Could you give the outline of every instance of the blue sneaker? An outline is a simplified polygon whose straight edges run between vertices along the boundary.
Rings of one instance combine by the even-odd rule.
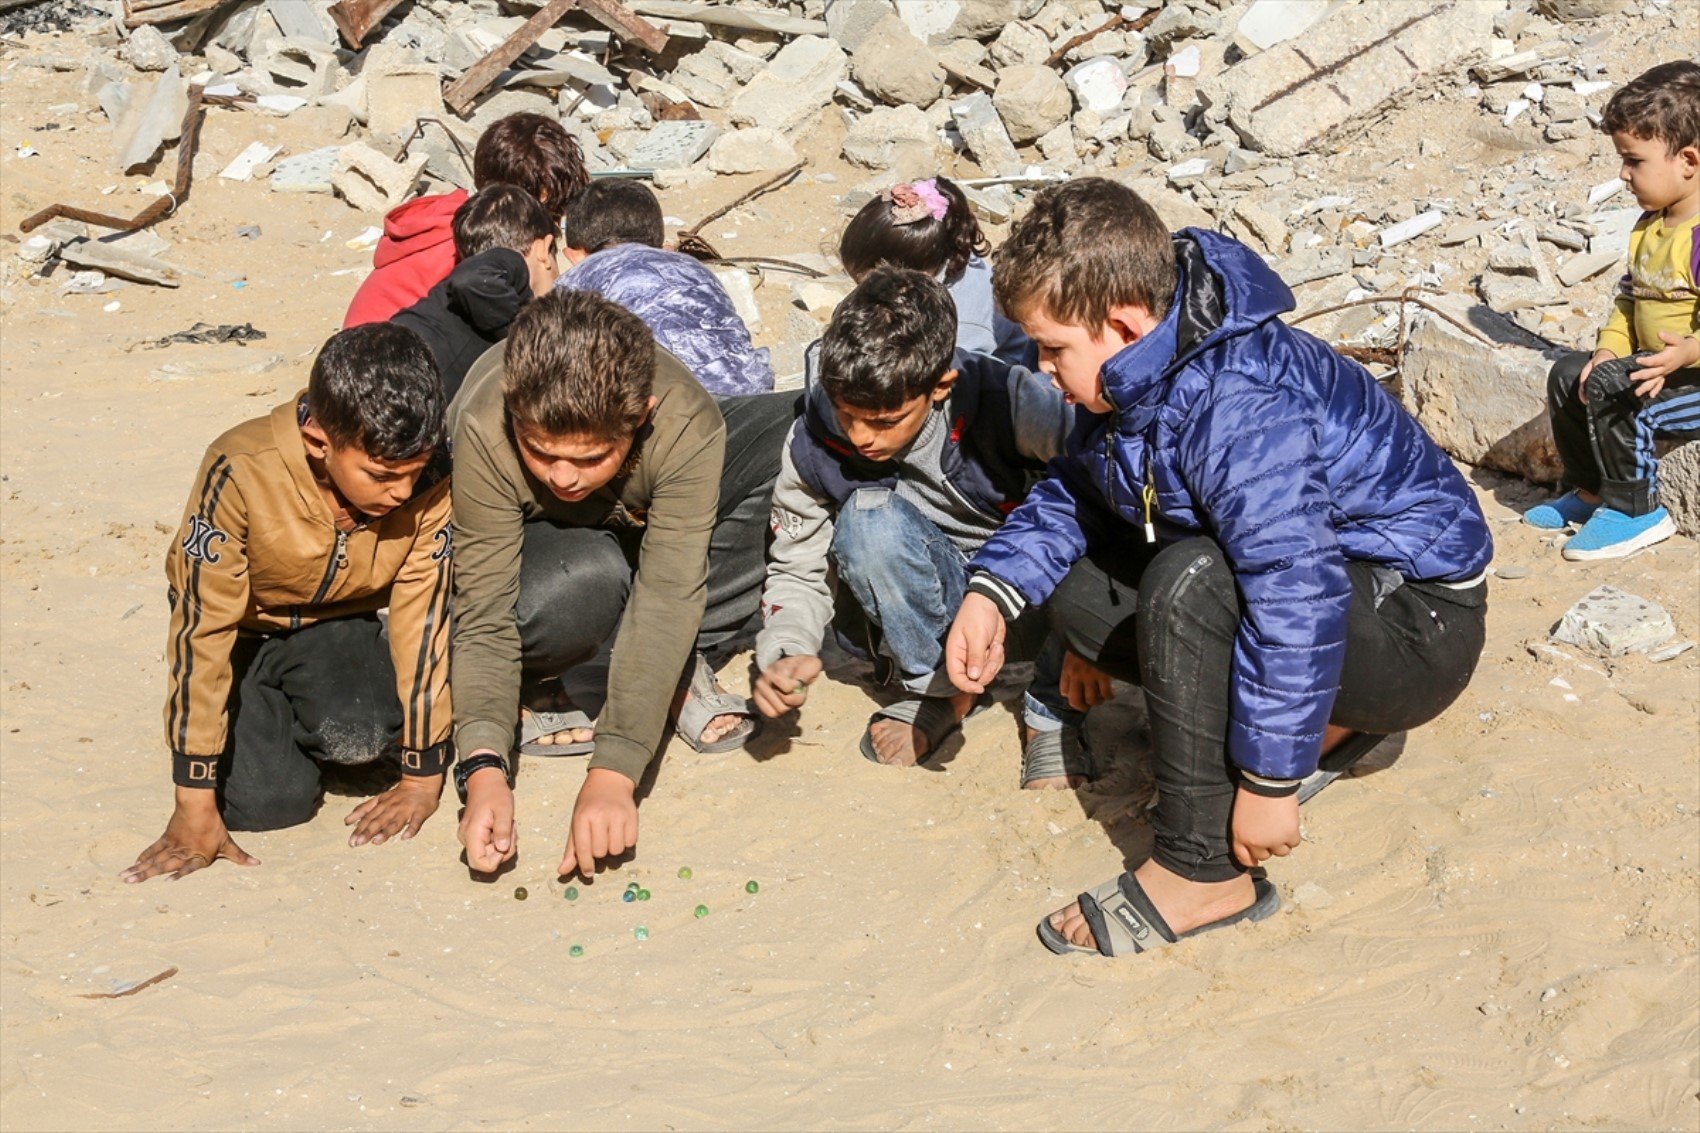
[[[1577,491],[1573,490],[1549,502],[1536,506],[1524,514],[1523,523],[1541,530],[1558,531],[1584,524],[1591,518],[1599,505],[1587,503],[1581,499]]]
[[[1600,507],[1578,533],[1565,542],[1562,552],[1564,558],[1573,561],[1586,561],[1624,557],[1669,538],[1675,533],[1675,525],[1667,510],[1661,507],[1644,516],[1632,517],[1608,507]]]

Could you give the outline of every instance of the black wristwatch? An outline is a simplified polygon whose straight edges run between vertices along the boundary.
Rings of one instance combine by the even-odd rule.
[[[473,773],[486,768],[497,768],[502,770],[510,788],[513,784],[513,777],[506,760],[493,752],[485,752],[460,761],[454,769],[454,785],[461,801],[466,802],[468,780]]]

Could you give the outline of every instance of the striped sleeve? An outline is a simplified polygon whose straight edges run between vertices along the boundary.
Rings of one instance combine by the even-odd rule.
[[[452,713],[449,686],[449,653],[453,531],[449,482],[443,481],[416,503],[420,513],[415,543],[391,587],[388,637],[403,717],[401,742],[403,769],[406,774],[429,776],[442,773],[452,760]]]
[[[168,646],[168,693],[164,716],[167,745],[174,755],[174,778],[181,786],[214,787],[218,762],[227,742],[229,697],[233,678],[231,656],[240,622],[248,606],[250,593],[247,550],[247,513],[230,457],[211,449],[203,461],[181,523],[166,557],[171,606]]]

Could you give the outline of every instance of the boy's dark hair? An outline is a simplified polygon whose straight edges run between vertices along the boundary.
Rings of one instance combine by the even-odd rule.
[[[822,338],[819,379],[832,402],[874,412],[892,410],[917,397],[931,394],[952,363],[958,322],[954,305],[945,287],[931,276],[912,269],[884,266],[873,269],[838,306]]]
[[[839,256],[847,273],[858,281],[883,263],[917,270],[953,283],[961,276],[972,255],[988,255],[991,249],[962,190],[950,180],[941,176],[933,178],[938,193],[948,202],[949,208],[942,220],[929,217],[907,224],[897,224],[892,217],[896,206],[889,193],[883,193],[867,203],[849,223],[840,241]]]
[[[510,419],[552,437],[577,436],[616,439],[630,438],[645,420],[652,391],[656,349],[650,329],[633,313],[593,292],[561,289],[529,302],[510,325],[504,353],[504,393]]]
[[[452,229],[457,259],[463,261],[494,248],[505,248],[524,255],[538,239],[553,237],[556,232],[555,224],[541,204],[527,191],[515,185],[497,184],[481,188],[460,205],[453,216]]]
[[[314,361],[307,390],[307,411],[335,447],[360,449],[373,459],[392,462],[409,460],[438,448],[445,438],[445,403],[442,380],[427,345],[414,331],[392,323],[372,323],[342,330],[327,340]]]
[[[1663,141],[1670,155],[1690,146],[1700,146],[1700,65],[1684,59],[1656,65],[1624,85],[1607,102],[1601,120],[1601,130],[1608,134],[1624,133],[1638,139]]]
[[[540,202],[556,224],[569,201],[590,182],[578,142],[555,120],[531,112],[511,114],[495,122],[479,139],[474,152],[473,177],[478,188],[499,184],[515,185],[529,193]]]
[[[1170,234],[1153,209],[1131,189],[1108,179],[1087,177],[1048,188],[1036,194],[1031,210],[1014,228],[995,256],[994,285],[997,301],[1007,317],[1020,322],[1029,313],[1044,313],[1056,322],[1097,329],[1107,321],[1110,307],[1136,304],[1160,319],[1167,313],[1176,285],[1176,264]]]
[[[665,237],[664,219],[660,203],[649,188],[636,180],[617,178],[596,181],[568,202],[563,218],[563,239],[567,247],[593,253],[618,244],[637,244],[661,248]]]

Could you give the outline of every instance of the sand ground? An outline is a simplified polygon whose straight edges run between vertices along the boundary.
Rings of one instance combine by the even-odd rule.
[[[1135,707],[1096,724],[1118,764],[1096,789],[1038,796],[1016,790],[1018,747],[1008,713],[986,713],[933,771],[867,765],[854,751],[870,694],[852,683],[825,682],[790,735],[776,729],[751,752],[703,758],[671,745],[643,805],[640,854],[568,904],[552,875],[583,761],[527,761],[519,790],[521,850],[516,869],[493,881],[472,880],[458,859],[452,798],[411,844],[349,849],[338,796],[308,826],[240,839],[264,864],[127,887],[116,876],[163,828],[171,791],[158,725],[166,615],[161,558],[201,448],[219,431],[292,395],[368,261],[343,243],[373,220],[328,197],[282,197],[208,176],[159,232],[190,276],[178,291],[136,286],[105,296],[59,296],[59,281],[7,278],[0,331],[0,686],[0,1123],[6,1128],[1174,1128],[1694,1129],[1700,1127],[1699,650],[1667,663],[1548,660],[1530,651],[1572,601],[1606,580],[1668,605],[1685,636],[1700,634],[1697,548],[1679,539],[1625,563],[1575,567],[1515,519],[1536,490],[1486,474],[1475,478],[1506,563],[1530,568],[1527,578],[1494,582],[1488,646],[1473,687],[1390,768],[1335,786],[1305,810],[1305,847],[1273,872],[1288,902],[1280,917],[1134,962],[1050,958],[1032,938],[1034,920],[1144,850]],[[54,198],[129,206],[141,180],[110,173],[107,135],[74,74],[9,71],[0,139],[0,232]],[[726,252],[814,251],[837,222],[829,184],[793,188],[710,228]],[[203,133],[213,171],[256,137],[304,150],[329,141],[312,113],[277,121],[217,110]],[[252,322],[270,337],[249,347],[129,348],[195,322]],[[743,187],[728,180],[664,198],[669,213],[691,222]],[[86,999],[171,969],[177,975],[125,999]],[[769,326],[783,325],[785,286],[761,290]],[[617,899],[630,877],[653,889],[647,905]]]

